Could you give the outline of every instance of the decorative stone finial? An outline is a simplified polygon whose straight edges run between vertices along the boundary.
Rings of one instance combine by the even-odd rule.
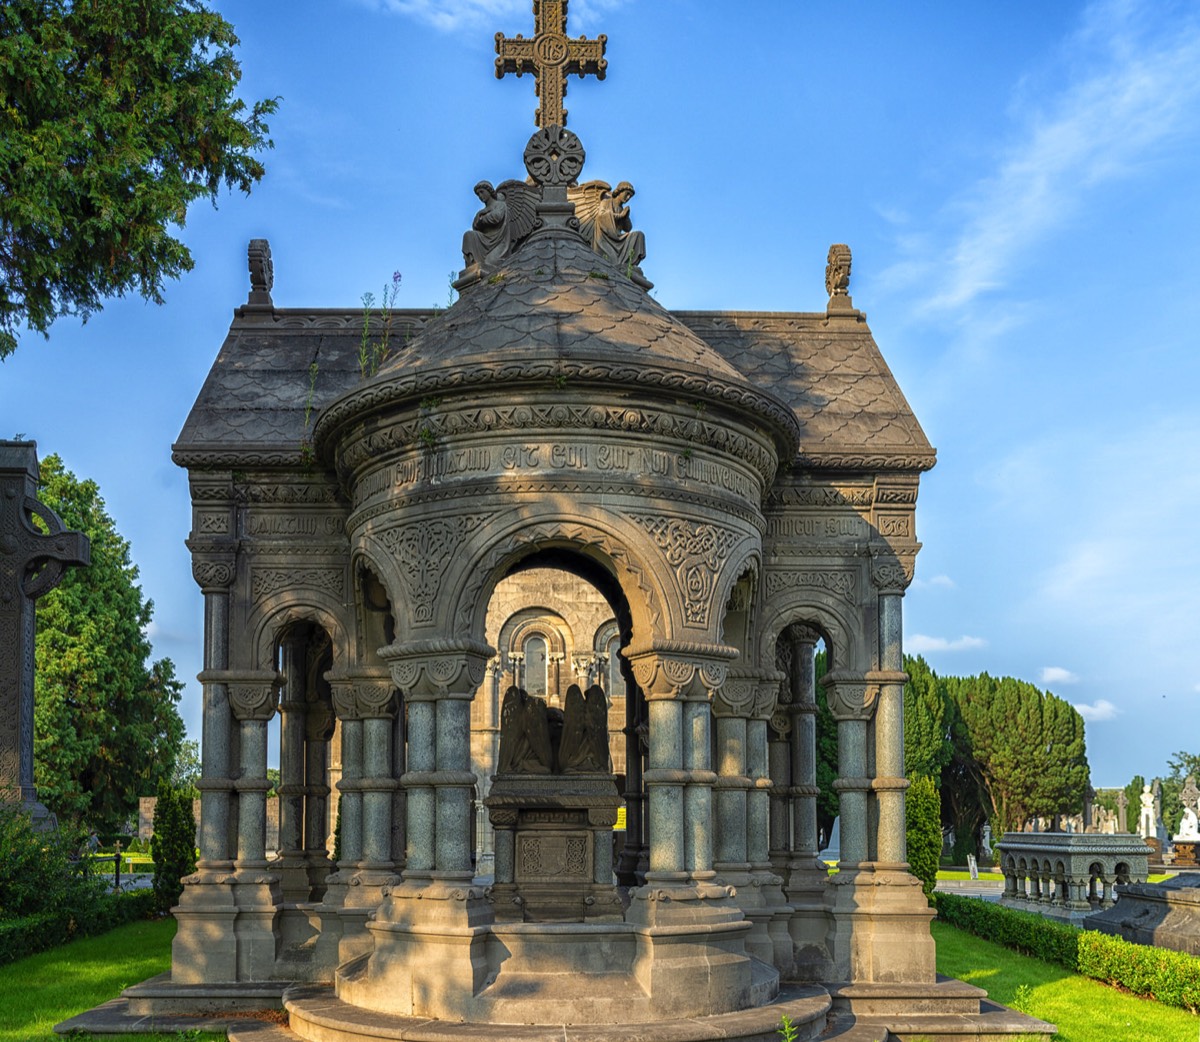
[[[851,274],[852,258],[850,248],[844,244],[832,244],[829,249],[826,272],[826,290],[831,299],[838,297],[849,298],[848,289]]]
[[[273,285],[273,265],[269,241],[264,238],[250,240],[248,250],[248,261],[251,289],[247,302],[248,306],[258,306],[273,307],[271,292]]]
[[[591,41],[584,38],[570,39],[566,34],[569,0],[534,0],[535,35],[531,40],[519,35],[514,39],[505,38],[502,32],[496,34],[496,78],[501,79],[508,73],[515,73],[518,77],[529,71],[536,77],[539,106],[535,114],[536,126],[543,128],[567,126],[567,115],[564,102],[567,91],[567,76],[573,73],[581,77],[592,74],[604,80],[608,63],[604,58],[607,38],[604,34]]]

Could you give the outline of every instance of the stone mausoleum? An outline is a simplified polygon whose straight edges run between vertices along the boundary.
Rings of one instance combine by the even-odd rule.
[[[481,207],[464,238],[458,301],[444,310],[376,314],[365,339],[361,312],[276,308],[268,244],[250,243],[250,288],[173,451],[191,479],[193,573],[204,595],[205,645],[200,864],[183,889],[170,975],[128,990],[131,1013],[260,1006],[283,996],[294,1034],[309,1039],[771,1038],[785,1013],[803,1037],[983,1038],[1049,1027],[983,1003],[981,990],[935,977],[930,910],[905,861],[901,608],[919,548],[913,518],[920,476],[936,458],[849,294],[850,250],[829,250],[825,305],[813,313],[670,312],[647,294],[645,237],[631,224],[632,185],[583,179],[584,145],[565,125],[564,75],[605,72],[604,43],[565,36],[566,2],[540,0],[534,38],[498,39],[497,70],[534,73],[540,99],[538,127],[523,153],[498,164],[505,179],[475,186]],[[841,858],[835,875],[817,858],[814,649],[822,642],[830,658],[824,686],[837,723]],[[268,860],[264,837],[268,730],[279,729],[280,850]],[[337,861],[331,861],[330,763],[340,762]]]

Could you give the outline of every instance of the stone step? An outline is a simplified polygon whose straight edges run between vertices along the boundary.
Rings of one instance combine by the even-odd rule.
[[[772,1004],[735,1013],[641,1024],[616,1024],[609,1022],[571,1025],[555,1024],[535,1025],[456,1022],[378,1013],[343,1004],[328,987],[306,985],[289,989],[284,998],[295,1036],[310,1042],[543,1042],[779,1042],[778,1028],[785,1013],[796,1027],[798,1042],[814,1042],[824,1030],[830,1005],[828,994],[819,986],[788,986]],[[243,1042],[292,1042],[293,1036],[247,1035]]]

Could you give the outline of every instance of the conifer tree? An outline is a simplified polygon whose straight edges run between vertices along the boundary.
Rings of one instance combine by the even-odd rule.
[[[196,867],[195,842],[195,823],[192,798],[189,792],[172,788],[165,783],[160,783],[154,816],[151,850],[154,861],[153,887],[156,907],[160,912],[167,913],[178,903],[182,890],[181,879],[194,872]]]

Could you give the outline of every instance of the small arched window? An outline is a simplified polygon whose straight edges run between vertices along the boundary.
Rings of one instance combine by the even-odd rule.
[[[621,642],[619,636],[614,636],[608,642],[605,649],[607,657],[608,678],[607,676],[606,690],[609,700],[626,697],[625,679],[621,671],[620,652]]]
[[[548,689],[548,648],[546,639],[538,634],[530,637],[524,642],[523,650],[525,655],[525,689],[531,695],[546,697]]]

